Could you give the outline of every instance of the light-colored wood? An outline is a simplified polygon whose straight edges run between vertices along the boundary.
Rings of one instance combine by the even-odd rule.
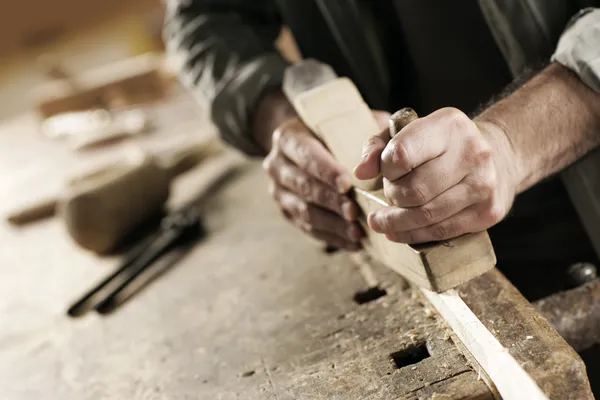
[[[353,83],[348,78],[339,78],[298,95],[293,100],[294,107],[305,124],[323,140],[329,149],[343,166],[350,171],[357,165],[361,157],[363,145],[368,138],[379,131],[379,127],[370,109],[365,103]],[[381,187],[381,179],[376,179],[364,181],[356,179],[352,174],[353,186],[367,190],[372,190]]]
[[[304,122],[327,146],[344,167],[350,171],[359,163],[363,144],[379,129],[372,112],[363,100],[354,84],[348,78],[336,78],[330,70],[320,71],[319,64],[309,60],[305,68],[301,65],[290,67],[284,79],[284,90],[298,114]],[[364,245],[377,258],[394,270],[421,287],[438,292],[450,289],[493,268],[496,260],[492,245],[486,232],[470,234],[442,243],[415,247],[392,242],[383,236],[372,231],[363,221],[367,236]],[[354,178],[356,200],[366,215],[378,209],[389,205],[381,189],[381,180],[361,181]],[[311,81],[311,74],[316,75],[315,79]]]
[[[157,54],[149,53],[105,66],[99,67],[77,76],[52,81],[37,88],[33,94],[38,111],[43,117],[47,117],[64,112],[111,107],[112,103],[116,103],[120,106],[139,104],[164,98],[167,93],[170,81],[168,74],[163,66],[163,57]]]
[[[520,399],[537,400],[548,400],[548,398],[536,383],[523,368],[499,342],[494,336],[482,323],[460,297],[455,290],[450,290],[444,293],[437,293],[422,289],[425,296],[437,310],[462,343],[473,356],[491,379],[504,400],[516,400]]]
[[[51,138],[64,139],[76,150],[94,148],[146,132],[153,126],[149,115],[140,109],[128,109],[116,111],[110,111],[102,109],[94,109],[94,110],[63,113],[45,119],[40,126],[43,134]]]
[[[5,306],[0,308],[0,377],[3,396],[12,400],[105,398],[110,399],[155,398],[158,390],[164,398],[230,399],[241,396],[245,399],[385,399],[492,400],[493,396],[464,359],[457,357],[452,336],[447,335],[441,318],[430,312],[424,298],[400,283],[396,272],[372,262],[373,276],[364,280],[345,253],[323,254],[317,245],[282,220],[265,190],[267,179],[259,164],[245,162],[239,174],[225,186],[208,191],[208,197],[197,202],[209,235],[164,275],[108,319],[94,317],[74,323],[61,314],[71,299],[119,263],[114,257],[96,257],[72,245],[56,219],[30,229],[17,230],[6,224],[0,224],[3,249],[0,253],[0,282]],[[460,297],[552,399],[592,399],[584,393],[585,366],[551,328],[536,331],[534,339],[524,341],[522,332],[506,339],[508,331],[526,332],[529,325],[548,325],[539,314],[520,312],[528,304],[503,276],[488,273],[460,287]],[[39,181],[59,181],[75,154],[36,136],[36,120],[31,116],[0,125],[1,147],[13,150],[0,159],[1,209],[9,209],[22,200],[41,194],[39,186],[24,184],[35,179],[40,169],[49,170]],[[152,139],[171,145],[175,136],[184,139],[186,130],[178,128],[176,123],[187,118],[201,118],[192,97],[184,101],[153,109],[152,114],[165,119]],[[219,169],[215,158],[175,181],[169,205],[176,209],[194,199],[204,171]],[[431,358],[397,370],[389,355],[425,342]],[[352,300],[355,293],[368,289],[375,282],[388,293],[380,299],[359,305]],[[210,127],[196,124],[196,133],[208,132]],[[49,374],[58,364],[65,373]],[[496,284],[504,282],[501,289],[489,285],[491,277]],[[164,272],[160,265],[150,274]],[[501,308],[504,313],[490,313]]]

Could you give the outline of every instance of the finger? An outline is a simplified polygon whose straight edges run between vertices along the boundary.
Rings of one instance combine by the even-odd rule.
[[[345,193],[349,191],[352,186],[351,179],[349,173],[337,162],[333,156],[317,138],[313,136],[305,125],[302,124],[298,127],[295,126],[285,131],[278,130],[275,135],[277,144],[284,155],[302,170],[340,193]]]
[[[334,234],[327,232],[311,229],[308,225],[299,223],[293,220],[292,216],[286,211],[282,210],[284,217],[292,224],[299,228],[303,231],[316,239],[320,240],[324,242],[329,246],[337,250],[340,249],[344,249],[350,251],[355,251],[359,250],[362,246],[358,243],[352,242],[347,241],[340,237]]]
[[[472,163],[464,161],[460,152],[453,152],[449,151],[438,157],[421,165],[406,175],[394,181],[384,180],[384,195],[395,205],[401,207],[412,207],[424,205],[443,193],[463,180],[473,167]]]
[[[325,232],[337,236],[346,242],[350,242],[354,243],[359,241],[363,235],[362,231],[356,223],[347,222],[338,216],[332,213],[315,206],[308,204],[296,195],[282,188],[275,188],[273,196],[280,205],[285,216],[301,229],[310,234],[314,231],[321,232]]]
[[[376,177],[380,174],[380,165],[381,155],[390,139],[389,133],[389,129],[385,128],[378,134],[370,137],[363,145],[361,160],[354,169],[354,174],[358,179],[363,180],[372,179]]]
[[[339,193],[330,187],[318,180],[312,177],[293,164],[282,155],[271,158],[265,162],[265,167],[272,178],[279,184],[297,195],[305,201],[311,203],[321,206],[340,215],[348,221],[354,221],[358,217],[359,211],[357,206],[354,201],[347,196]]]
[[[325,232],[334,234],[350,242],[358,242],[363,237],[363,233],[358,224],[346,221],[334,214],[321,208],[309,205],[308,209],[309,217],[313,230]]]
[[[415,168],[443,154],[449,146],[450,132],[452,128],[452,120],[448,118],[447,111],[441,113],[437,111],[427,116],[413,121],[403,129],[388,142],[381,155],[381,172],[386,179],[393,181],[407,174]]]
[[[480,191],[475,191],[472,186],[465,181],[449,189],[429,202],[421,206],[405,208],[401,207],[385,207],[374,212],[368,216],[368,221],[369,225],[375,232],[382,233],[387,233],[404,232],[428,226],[444,220],[454,215],[473,204],[485,199],[488,194]]]
[[[485,224],[479,217],[479,213],[476,204],[467,208],[447,219],[432,225],[425,227],[403,232],[397,232],[386,234],[387,239],[396,242],[410,244],[423,243],[450,239],[468,233],[481,231],[487,228]]]

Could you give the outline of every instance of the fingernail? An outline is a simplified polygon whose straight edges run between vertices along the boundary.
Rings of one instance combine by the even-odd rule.
[[[343,217],[348,221],[354,221],[356,218],[356,212],[355,207],[353,203],[349,201],[345,201],[341,206],[342,212]]]
[[[336,188],[337,186],[339,192],[341,193],[345,193],[350,190],[351,186],[352,188],[352,183],[349,176],[345,174],[344,174],[337,177],[336,182]]]

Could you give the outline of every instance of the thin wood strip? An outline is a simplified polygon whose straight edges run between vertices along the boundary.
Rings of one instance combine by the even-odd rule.
[[[459,296],[455,290],[450,290],[444,293],[435,293],[426,289],[421,289],[424,295],[437,310],[466,348],[472,354],[494,383],[502,397],[507,400],[549,400],[536,383],[484,325]]]

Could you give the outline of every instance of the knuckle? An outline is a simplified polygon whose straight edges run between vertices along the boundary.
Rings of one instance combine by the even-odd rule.
[[[420,221],[419,222],[424,225],[428,225],[434,223],[435,221],[435,214],[433,210],[432,211],[432,207],[426,204],[426,205],[419,207],[419,217]]]
[[[333,207],[340,208],[342,200],[341,201],[341,196],[334,196],[333,192],[324,189],[320,187],[315,187],[313,191],[313,201],[318,204],[331,208]]]
[[[443,111],[445,111],[447,118],[449,118],[453,123],[454,124],[459,127],[463,127],[467,124],[471,122],[471,121],[467,115],[460,110],[456,108],[452,107],[448,107]]]
[[[277,127],[273,133],[272,137],[273,147],[279,147],[282,143],[283,138],[286,136],[286,132],[288,132],[285,125],[280,125],[282,126]]]
[[[486,209],[486,214],[485,216],[488,223],[493,225],[501,221],[505,214],[505,207],[498,201],[491,201]]]
[[[310,201],[312,196],[311,197],[312,192],[311,188],[311,184],[308,178],[309,177],[303,176],[305,175],[300,175],[295,178],[295,184],[297,192],[297,193],[305,199],[309,201]]]
[[[413,183],[407,184],[389,184],[384,186],[384,194],[394,205],[402,207],[403,206],[418,206],[426,204],[428,200],[426,193],[426,189],[424,189],[422,185]]]
[[[297,218],[305,223],[309,223],[311,219],[310,212],[308,205],[304,202],[300,202],[297,207],[296,212]]]
[[[273,173],[274,165],[274,158],[273,153],[271,153],[263,160],[262,165],[263,169],[270,175]]]
[[[309,149],[305,146],[299,143],[295,143],[295,148],[299,165],[301,168],[306,169],[310,167],[314,161],[314,160]]]
[[[489,161],[492,156],[492,152],[490,147],[486,144],[482,138],[477,135],[468,135],[465,140],[463,155],[463,159],[465,160],[467,164],[475,166],[483,164]]]
[[[442,224],[438,224],[431,227],[431,235],[434,240],[438,241],[446,239],[450,237],[450,230],[446,225]]]
[[[491,160],[492,156],[492,151],[489,145],[483,142],[483,138],[473,136],[468,139],[464,152],[464,158],[468,164],[473,166],[482,165],[487,163]]]
[[[305,223],[301,224],[301,229],[305,232],[309,234],[313,234],[315,231],[314,227],[312,224],[308,223]]]
[[[379,142],[379,138],[376,136],[371,136],[363,145],[363,153],[365,153],[373,151],[373,149],[377,148]]]
[[[418,184],[412,184],[402,188],[403,192],[402,194],[404,198],[411,202],[411,204],[422,205],[426,203],[428,199],[422,186]]]
[[[494,191],[494,186],[490,180],[478,179],[471,182],[470,187],[471,185],[471,191],[476,197],[485,199],[490,197]]]
[[[410,156],[406,148],[401,141],[396,141],[389,151],[388,162],[395,166],[400,168],[403,170],[410,171],[413,167],[411,163]]]

